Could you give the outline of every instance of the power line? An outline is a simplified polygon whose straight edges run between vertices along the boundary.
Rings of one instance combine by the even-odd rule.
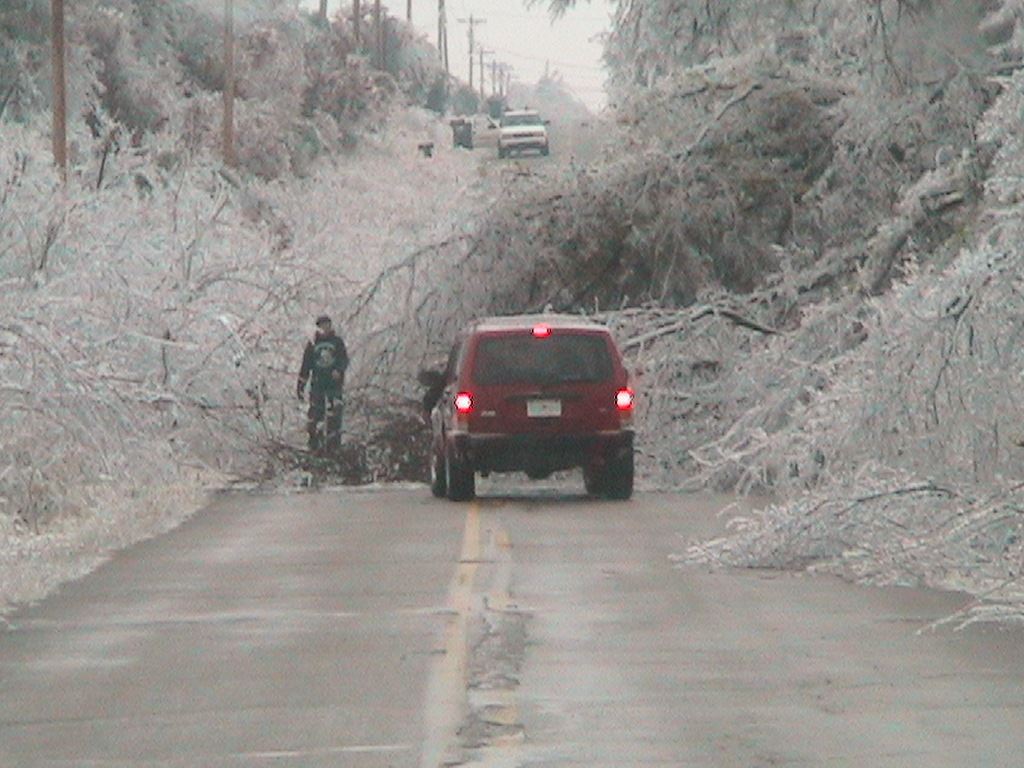
[[[550,63],[557,66],[594,72],[605,72],[604,68],[600,67],[556,60],[524,54],[498,46],[493,46],[496,51],[506,55],[526,60]]]
[[[590,23],[595,22],[606,22],[610,24],[610,17],[597,17],[565,16],[552,23],[552,25],[566,22],[581,21]],[[540,20],[537,15],[523,14],[490,13],[491,17],[511,19],[520,19],[536,21]]]

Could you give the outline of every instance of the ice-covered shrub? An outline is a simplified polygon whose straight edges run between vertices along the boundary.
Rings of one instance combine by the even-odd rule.
[[[821,380],[794,412],[791,422],[745,453],[733,445],[732,459],[747,471],[784,460],[792,467],[774,483],[785,501],[744,523],[735,536],[696,551],[695,556],[739,564],[760,565],[811,563],[875,581],[926,584],[967,590],[986,598],[978,617],[1021,618],[1024,593],[1020,585],[1024,534],[1019,477],[1024,472],[1022,378],[1021,336],[1024,214],[1019,166],[1022,79],[1018,73],[980,126],[979,138],[998,147],[986,185],[984,211],[968,244],[941,274],[918,269],[886,295],[864,304],[857,311],[860,342],[816,364]],[[795,369],[811,369],[811,335],[840,318],[822,310],[805,319],[800,333],[776,343]],[[729,448],[723,440],[718,457],[725,459]],[[855,302],[846,304],[847,319]]]

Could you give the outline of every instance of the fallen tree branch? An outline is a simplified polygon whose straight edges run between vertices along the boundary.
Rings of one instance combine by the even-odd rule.
[[[672,156],[674,160],[681,160],[690,157],[703,142],[712,128],[727,112],[747,99],[755,92],[765,87],[760,83],[755,82],[742,92],[725,103],[711,120],[705,124],[694,141],[682,151]]]
[[[939,486],[931,482],[921,484],[882,492],[873,493],[853,499],[854,504],[861,504],[885,498],[907,495],[925,493],[933,493],[953,498],[959,496],[956,492],[950,489]]]
[[[0,118],[2,118],[4,112],[17,87],[17,81],[15,81],[7,91],[1,101],[0,99]]]
[[[864,247],[864,268],[860,287],[867,295],[878,295],[884,288],[898,259],[899,254],[914,231],[920,228],[931,216],[940,216],[950,208],[965,203],[969,194],[971,161],[965,157],[951,167],[938,169],[926,175],[906,193],[896,209],[900,215],[879,228]]]
[[[735,324],[761,333],[767,335],[779,335],[779,331],[775,329],[761,324],[747,318],[732,310],[712,306],[700,309],[691,319],[694,321],[701,319],[710,315],[723,317],[729,320]]]
[[[625,341],[621,347],[624,352],[632,350],[643,346],[654,340],[680,332],[702,319],[711,316],[724,318],[736,325],[767,335],[781,335],[779,330],[757,322],[731,309],[713,305],[706,305],[684,311],[678,318],[665,323],[649,331]]]

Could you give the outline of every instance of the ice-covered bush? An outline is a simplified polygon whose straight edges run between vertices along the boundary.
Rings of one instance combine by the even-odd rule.
[[[98,150],[80,152],[64,188],[50,164],[46,126],[5,124],[0,141],[0,435],[0,594],[11,594],[4,579],[12,558],[34,558],[34,541],[107,549],[155,532],[194,509],[209,483],[261,474],[272,460],[277,470],[294,468],[304,441],[304,408],[293,395],[299,360],[314,317],[325,311],[335,316],[354,356],[348,384],[347,444],[358,461],[352,481],[417,476],[422,430],[414,377],[423,352],[414,348],[383,371],[376,366],[380,350],[372,341],[376,328],[391,317],[392,307],[373,302],[356,312],[356,294],[382,269],[421,245],[450,237],[449,204],[477,182],[472,156],[443,148],[428,162],[415,149],[425,137],[439,141],[448,128],[422,113],[398,113],[388,128],[339,162],[318,163],[307,178],[285,184],[242,180],[200,148],[185,153],[174,141],[109,153],[103,184],[97,190]],[[469,204],[464,222],[476,216]],[[78,139],[89,148],[88,133]]]
[[[1024,535],[1019,478],[1024,470],[1024,404],[1020,396],[1024,361],[1020,349],[1024,312],[1020,288],[1024,274],[1024,212],[1020,170],[1020,119],[1024,81],[1017,73],[980,127],[979,138],[998,147],[986,187],[983,213],[968,244],[941,274],[917,269],[886,295],[863,304],[856,312],[861,340],[847,351],[817,364],[819,382],[794,412],[789,424],[746,453],[733,444],[732,458],[747,471],[783,462],[776,485],[785,500],[755,519],[746,521],[735,536],[694,552],[702,558],[753,565],[809,563],[882,582],[917,583],[968,590],[985,597],[977,617],[1018,618],[1024,615],[1024,591],[1020,584]],[[822,312],[807,318],[798,337],[776,343],[793,368],[809,370],[814,361],[799,350],[816,330],[833,324],[841,316]],[[717,458],[725,460],[730,447],[723,441]],[[852,303],[846,303],[848,325]]]

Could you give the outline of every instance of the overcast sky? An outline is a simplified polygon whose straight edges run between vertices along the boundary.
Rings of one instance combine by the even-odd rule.
[[[580,99],[596,110],[604,104],[603,84],[605,76],[601,63],[602,45],[599,36],[610,28],[611,4],[606,0],[579,0],[578,7],[553,23],[545,6],[527,10],[521,0],[447,0],[449,59],[453,74],[464,80],[468,79],[468,23],[460,23],[459,19],[479,18],[487,20],[475,27],[475,39],[494,54],[485,57],[486,67],[495,58],[514,67],[514,78],[527,83],[536,82],[543,74],[548,63],[552,72],[557,72]],[[436,45],[438,19],[438,0],[413,0],[413,24]],[[392,15],[405,17],[407,0],[385,0],[384,4]],[[340,8],[349,8],[352,0],[329,0],[329,12],[333,15]],[[305,0],[304,5],[317,7],[317,0]],[[364,0],[365,4],[372,5],[372,0]]]

